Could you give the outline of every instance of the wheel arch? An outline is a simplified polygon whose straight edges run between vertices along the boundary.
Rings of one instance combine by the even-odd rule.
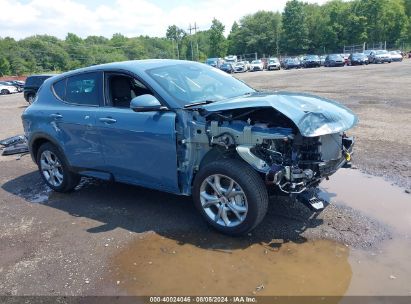
[[[220,160],[225,159],[235,159],[243,162],[248,165],[250,165],[246,162],[240,157],[235,149],[227,149],[221,146],[215,146],[209,150],[202,158],[198,167],[191,180],[191,186],[193,186],[196,174],[205,166],[210,163]]]
[[[50,136],[44,133],[40,133],[35,136],[30,140],[29,145],[31,155],[34,162],[37,163],[37,154],[39,149],[42,145],[46,143],[50,143],[54,145],[62,154],[63,155],[65,155],[63,150],[56,140],[54,139]]]

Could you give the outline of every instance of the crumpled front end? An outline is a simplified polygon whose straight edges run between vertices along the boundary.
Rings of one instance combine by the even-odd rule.
[[[205,163],[221,158],[239,158],[246,162],[260,174],[268,188],[275,188],[280,193],[291,195],[306,195],[311,205],[313,197],[309,197],[310,190],[315,189],[323,179],[327,178],[349,162],[353,151],[354,139],[346,135],[345,131],[353,127],[359,121],[354,113],[335,102],[305,94],[285,93],[270,94],[264,93],[257,93],[249,97],[238,98],[181,111],[177,126],[179,173],[180,186],[183,193],[189,193],[192,179]]]
[[[276,185],[283,192],[289,194],[296,194],[301,193],[310,188],[315,187],[324,179],[335,173],[338,169],[348,164],[351,160],[351,156],[353,152],[354,140],[352,137],[348,137],[343,133],[337,133],[314,137],[309,138],[298,135],[282,140],[264,140],[262,144],[256,145],[238,145],[236,149],[241,158],[247,162],[264,175],[267,185]]]

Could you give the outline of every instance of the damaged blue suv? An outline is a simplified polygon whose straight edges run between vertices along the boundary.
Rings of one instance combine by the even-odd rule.
[[[197,208],[207,222],[221,232],[232,235],[239,235],[249,232],[261,222],[266,212],[270,194],[292,195],[315,210],[323,210],[323,201],[316,196],[316,187],[350,160],[354,140],[343,133],[357,124],[357,118],[350,110],[335,102],[310,95],[284,92],[259,92],[227,74],[204,64],[177,60],[142,60],[99,65],[64,73],[45,80],[32,105],[23,112],[22,119],[31,154],[46,184],[55,191],[66,192],[73,190],[82,176],[137,185],[181,195],[191,195]]]

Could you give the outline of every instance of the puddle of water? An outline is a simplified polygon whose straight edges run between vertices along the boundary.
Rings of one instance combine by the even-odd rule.
[[[113,260],[114,267],[111,279],[112,285],[120,281],[120,285],[129,295],[335,295],[341,295],[345,293],[349,285],[352,272],[348,262],[349,248],[340,244],[325,240],[308,242],[302,244],[290,243],[280,244],[280,250],[263,244],[251,244],[239,239],[231,240],[231,246],[238,249],[217,250],[200,248],[197,244],[199,240],[187,238],[183,244],[161,236],[155,233],[150,233],[140,240],[133,243]],[[227,237],[216,235],[206,241],[210,244],[227,241]]]
[[[411,297],[411,241],[402,239],[394,239],[386,242],[379,248],[370,251],[358,250],[352,250],[350,253],[349,262],[352,268],[353,273],[349,289],[347,290],[346,295],[404,296]]]
[[[356,170],[340,170],[331,180],[322,184],[322,188],[333,203],[345,205],[357,210],[392,228],[394,232],[394,238],[367,250],[350,248],[342,244],[327,240],[311,240],[301,243],[284,243],[280,240],[273,240],[271,244],[258,243],[251,237],[246,239],[230,238],[214,233],[198,235],[172,237],[167,233],[167,238],[155,233],[150,233],[132,243],[113,258],[108,283],[116,285],[119,280],[118,288],[130,295],[300,295],[334,296],[355,295],[411,295],[411,242],[409,235],[411,224],[411,196],[402,189],[394,186],[380,178],[368,176]]]
[[[393,239],[385,242],[376,248],[368,251],[360,250],[351,250],[349,260],[352,267],[353,275],[347,294],[352,295],[398,295],[411,296],[411,195],[404,192],[404,190],[389,183],[382,178],[364,174],[357,170],[341,169],[329,181],[322,183],[322,189],[326,191],[333,202],[351,207],[389,226],[395,234]]]
[[[408,237],[411,232],[411,195],[407,193],[402,189],[389,183],[382,178],[364,174],[357,170],[341,169],[331,177],[329,181],[325,181],[321,184],[321,188],[327,193],[324,194],[330,198],[332,202],[344,205],[351,207],[388,225],[393,228],[397,232]]]

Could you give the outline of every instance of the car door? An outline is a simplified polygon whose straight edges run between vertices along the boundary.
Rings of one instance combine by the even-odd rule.
[[[53,84],[53,92],[60,101],[59,106],[55,108],[51,107],[48,108],[50,120],[63,149],[65,155],[71,166],[75,167],[82,171],[89,169],[100,170],[104,164],[104,159],[101,150],[100,138],[95,127],[96,111],[102,101],[102,85],[103,77],[101,72],[91,72],[79,74],[60,80]]]
[[[179,193],[177,178],[176,139],[175,130],[175,113],[170,111],[135,112],[130,109],[130,101],[135,96],[149,93],[154,94],[139,80],[131,76],[112,72],[105,74],[105,85],[106,105],[99,109],[96,119],[97,127],[101,135],[104,156],[107,170],[113,174],[116,180],[175,193]],[[133,88],[131,93],[128,88],[127,81],[132,82]]]

